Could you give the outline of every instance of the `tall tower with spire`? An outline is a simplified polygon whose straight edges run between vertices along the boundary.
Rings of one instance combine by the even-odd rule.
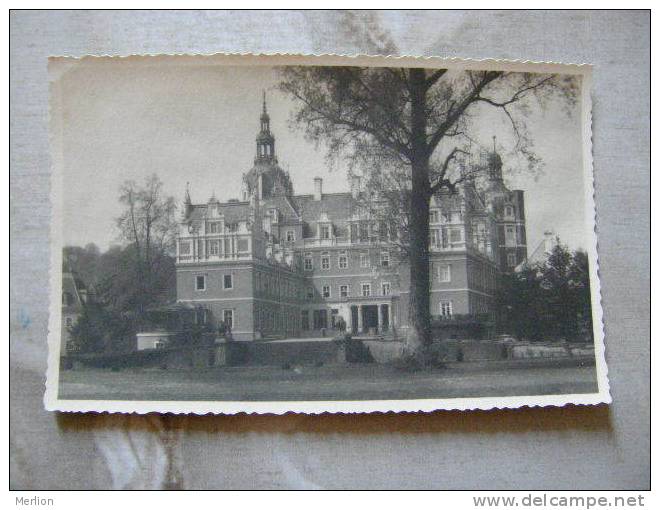
[[[265,91],[263,91],[262,108],[262,113],[260,117],[260,131],[256,138],[256,150],[255,165],[261,163],[266,163],[277,164],[277,159],[275,155],[275,138],[270,129],[270,117],[267,112],[266,98]]]
[[[265,90],[262,97],[262,112],[260,116],[260,130],[256,137],[256,155],[254,159],[254,165],[251,170],[244,175],[244,200],[249,200],[250,196],[256,193],[259,200],[278,195],[293,195],[293,189],[289,174],[280,168],[275,152],[275,138],[270,129],[270,117],[267,111]]]

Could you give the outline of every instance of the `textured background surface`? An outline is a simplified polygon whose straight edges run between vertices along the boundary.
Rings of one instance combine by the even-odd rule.
[[[192,488],[648,488],[650,432],[649,343],[650,226],[649,105],[650,20],[647,13],[605,12],[387,12],[383,13],[307,12],[250,13],[212,12],[34,12],[11,13],[11,93],[10,249],[11,485],[15,488],[156,488],[166,486]],[[428,415],[172,417],[147,416],[59,415],[42,410],[48,306],[49,168],[47,128],[47,55],[170,53],[211,53],[215,52],[366,53],[497,58],[594,64],[594,157],[600,262],[606,337],[606,354],[614,403],[609,407],[548,409],[460,413],[441,412]]]

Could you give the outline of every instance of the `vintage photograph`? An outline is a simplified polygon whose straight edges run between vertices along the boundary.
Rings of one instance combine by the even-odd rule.
[[[55,58],[50,59],[52,184],[51,289],[47,410],[80,411],[235,413],[422,411],[609,402],[598,275],[591,153],[590,66],[380,57],[216,55]]]

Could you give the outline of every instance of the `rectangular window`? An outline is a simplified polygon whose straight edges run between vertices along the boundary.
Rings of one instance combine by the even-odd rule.
[[[356,243],[358,240],[358,228],[357,224],[351,224],[349,228],[350,232],[350,239],[351,243]]]
[[[319,329],[327,328],[327,310],[324,309],[320,310],[313,310],[313,317],[314,329],[318,330]]]
[[[334,329],[337,327],[337,323],[339,315],[339,313],[338,309],[331,309],[331,328]]]
[[[219,253],[219,242],[217,241],[210,241],[209,246],[209,254],[212,255],[218,255]]]
[[[311,253],[306,253],[304,257],[304,270],[309,271],[313,270],[313,259]]]
[[[326,270],[330,269],[330,257],[328,252],[323,252],[321,255],[321,268],[322,270]]]
[[[286,241],[289,242],[294,242],[295,240],[295,231],[291,230],[288,230],[286,233]]]
[[[310,329],[309,318],[309,312],[308,310],[304,310],[302,311],[301,312],[301,320],[302,324],[301,326],[302,330],[308,330]]]
[[[195,287],[197,291],[202,291],[206,290],[206,279],[205,275],[197,275],[196,278],[196,282]]]
[[[362,252],[364,253],[360,253],[359,258],[360,256],[360,267],[365,268],[371,267],[370,266],[369,256],[368,252]]]
[[[220,224],[216,222],[212,222],[210,223],[209,224],[209,232],[212,233],[216,233],[220,232],[219,225]]]
[[[367,283],[363,283],[361,286],[362,292],[362,296],[365,297],[370,297],[371,295],[371,284]]]
[[[516,262],[516,254],[514,253],[508,253],[507,256],[507,265],[510,267],[514,267],[517,265]]]
[[[452,315],[452,302],[450,301],[441,301],[439,304],[439,308],[440,316],[445,317],[451,317]]]
[[[381,266],[384,267],[389,267],[390,265],[390,256],[388,251],[382,251],[381,254]]]
[[[430,232],[430,245],[432,248],[436,248],[441,247],[441,242],[440,231],[437,229],[431,229]]]
[[[331,296],[331,290],[330,285],[323,285],[322,290],[322,294],[324,298],[330,298]]]
[[[444,282],[450,282],[451,280],[451,266],[447,264],[443,265],[439,265],[438,270],[438,277],[439,281]]]
[[[347,285],[340,285],[339,287],[340,293],[340,297],[345,298],[349,297],[350,293],[349,286]]]
[[[225,274],[223,278],[223,285],[224,289],[232,289],[233,287],[233,276],[230,274]]]
[[[452,243],[456,243],[461,242],[462,238],[462,231],[459,229],[450,229],[449,233],[450,235],[450,242]]]
[[[314,299],[315,291],[314,293],[314,288],[310,286],[310,287],[307,288],[307,299]]]
[[[359,228],[359,241],[362,242],[367,242],[368,240],[369,233],[368,224],[363,222],[364,223],[360,223]]]
[[[442,227],[441,232],[441,247],[443,248],[447,248],[448,246],[448,236],[447,229],[446,227]]]
[[[346,251],[342,251],[339,253],[338,264],[339,268],[342,269],[346,269],[348,266],[348,259]]]
[[[439,214],[437,210],[432,210],[434,211],[430,211],[430,223],[439,223]]]
[[[231,329],[235,326],[235,322],[234,311],[233,309],[227,309],[223,310],[223,321],[225,325],[225,327]]]
[[[330,226],[328,225],[322,225],[321,228],[321,239],[330,239]]]
[[[384,221],[380,221],[378,225],[378,229],[379,239],[382,242],[387,241],[388,236],[388,232],[387,223]]]
[[[505,244],[508,245],[512,246],[516,244],[515,226],[511,225],[507,225],[506,227],[505,234]]]
[[[382,294],[383,296],[387,296],[391,294],[391,284],[388,282],[382,282],[381,287]]]
[[[191,246],[189,242],[180,242],[179,245],[179,251],[180,255],[189,255],[190,253],[190,246]]]

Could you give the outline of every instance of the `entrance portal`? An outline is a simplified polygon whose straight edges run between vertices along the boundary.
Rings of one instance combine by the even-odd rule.
[[[374,333],[378,332],[378,305],[365,305],[362,307],[363,313],[363,329],[364,333]]]

